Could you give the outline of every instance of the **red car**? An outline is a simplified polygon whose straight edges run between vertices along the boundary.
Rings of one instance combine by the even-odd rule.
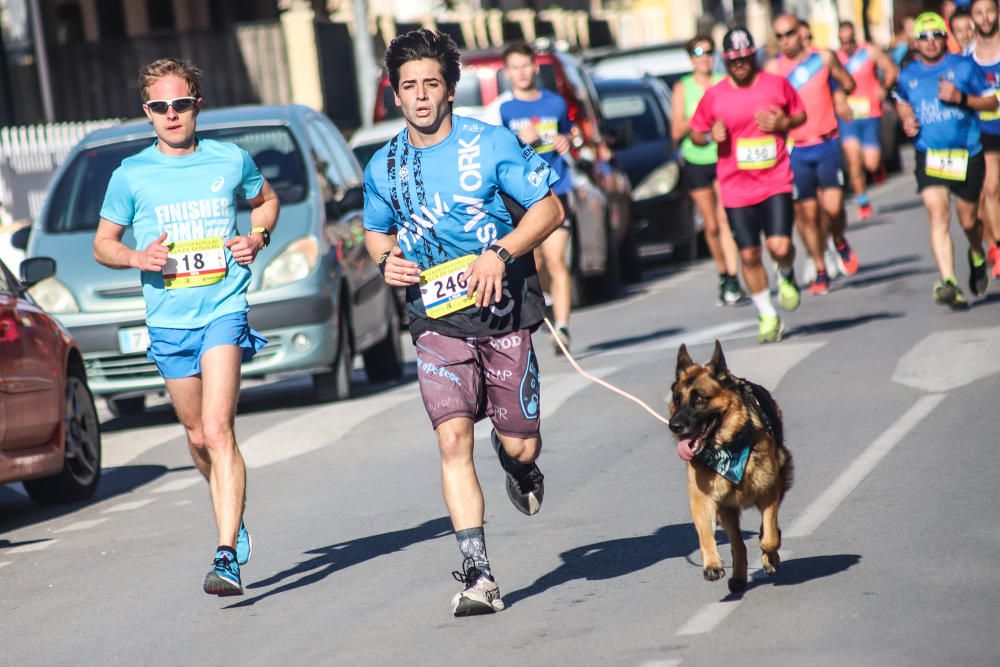
[[[71,502],[89,498],[97,488],[101,474],[101,439],[98,416],[87,381],[80,349],[65,329],[39,307],[27,292],[29,287],[55,274],[55,260],[39,257],[26,260],[21,265],[21,280],[16,279],[0,261],[0,484],[21,481],[31,499],[41,503]]]
[[[573,153],[578,173],[586,177],[573,181],[576,219],[571,254],[575,303],[613,295],[619,290],[621,280],[635,281],[641,278],[636,231],[631,218],[631,186],[626,175],[611,163],[611,151],[601,134],[602,118],[595,87],[583,63],[573,55],[563,52],[542,50],[537,53],[540,86],[559,93],[566,100],[569,118],[580,131],[580,140],[575,142]],[[462,75],[455,92],[454,112],[461,115],[479,116],[485,107],[510,89],[504,70],[501,50],[468,51],[462,54]],[[387,73],[382,73],[374,113],[374,122],[403,118],[401,111],[395,104],[393,90]]]

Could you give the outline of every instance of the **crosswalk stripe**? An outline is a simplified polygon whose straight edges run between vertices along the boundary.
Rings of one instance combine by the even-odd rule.
[[[827,344],[827,340],[813,342],[784,342],[779,345],[773,345],[729,350],[724,352],[727,364],[731,372],[738,377],[742,377],[771,390],[775,389],[786,374],[790,370]]]
[[[638,343],[600,352],[596,355],[602,357],[614,355],[646,353],[655,352],[667,349],[675,349],[683,343],[689,346],[713,342],[716,338],[725,341],[745,336],[734,336],[740,332],[755,329],[757,325],[756,320],[738,320],[691,331],[683,332],[662,338],[655,341]]]
[[[5,555],[10,555],[40,551],[48,548],[60,540],[50,539],[38,541],[13,547],[4,551]]]
[[[896,383],[933,393],[947,392],[978,380],[1000,373],[1000,326],[974,329],[953,329],[932,333],[921,340],[898,360],[892,379]]]
[[[155,499],[144,499],[119,504],[106,509],[102,511],[102,514],[122,512],[135,510],[155,502]]]
[[[329,445],[343,437],[352,429],[363,422],[404,402],[414,400],[419,394],[419,389],[411,384],[393,391],[368,398],[340,402],[301,414],[292,419],[269,428],[244,441],[240,446],[247,468],[257,469],[313,451]]]
[[[98,519],[78,521],[62,528],[52,531],[55,533],[69,532],[89,529],[108,521],[107,517]]]
[[[703,607],[678,629],[676,635],[689,635],[702,634],[710,632],[739,606],[739,600],[712,603]]]
[[[166,482],[150,491],[152,493],[162,493],[182,490],[201,482],[204,478],[200,476],[190,476]]]

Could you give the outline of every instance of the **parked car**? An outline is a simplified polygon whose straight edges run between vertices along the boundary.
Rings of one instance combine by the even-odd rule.
[[[310,373],[317,401],[348,397],[354,356],[361,354],[369,380],[380,381],[401,376],[400,307],[363,246],[362,171],[336,127],[324,116],[302,105],[240,107],[203,111],[199,117],[199,136],[236,143],[247,150],[278,195],[283,207],[271,244],[256,257],[248,295],[251,324],[270,341],[253,360],[243,365],[244,378],[293,373]],[[106,397],[114,414],[141,412],[147,392],[162,390],[163,384],[154,364],[145,357],[148,340],[138,271],[115,271],[95,263],[90,250],[108,180],[123,159],[148,146],[154,136],[144,119],[93,132],[77,145],[54,176],[43,209],[30,234],[29,256],[49,255],[59,262],[59,274],[34,286],[34,297],[61,320],[79,342],[94,393]],[[237,215],[238,230],[249,231],[249,204],[239,201]],[[124,243],[135,246],[130,228],[125,230]]]
[[[596,84],[605,121],[605,130],[615,150],[615,160],[623,169],[632,183],[632,207],[641,255],[656,255],[668,250],[675,259],[688,260],[696,257],[699,245],[699,230],[696,225],[690,200],[680,182],[680,167],[675,157],[675,148],[671,135],[671,90],[658,78],[649,76],[636,79],[619,79],[597,80]]]
[[[51,258],[38,257],[21,262],[19,281],[0,260],[0,484],[20,481],[31,498],[42,504],[86,500],[96,491],[101,475],[101,436],[96,408],[88,385],[81,351],[75,340],[59,323],[42,309],[28,291],[29,287],[55,274],[56,264]]]
[[[571,54],[550,50],[539,50],[536,61],[539,66],[539,85],[559,93],[566,99],[569,119],[581,130],[574,149],[574,198],[576,217],[573,239],[570,249],[575,304],[609,296],[618,292],[621,280],[639,280],[641,272],[630,209],[630,184],[625,174],[610,163],[611,152],[601,133],[602,120],[593,83],[582,62]],[[504,73],[502,51],[494,49],[464,52],[462,56],[462,77],[456,90],[455,113],[474,115],[496,123],[495,114],[488,108],[502,95],[510,92],[510,86]],[[402,120],[401,113],[394,103],[394,96],[388,76],[385,72],[380,81],[374,118],[377,123],[394,118]]]
[[[683,40],[623,49],[608,47],[588,51],[583,57],[596,81],[604,79],[635,79],[650,75],[659,79],[671,90],[674,83],[684,75],[692,71],[692,65]]]

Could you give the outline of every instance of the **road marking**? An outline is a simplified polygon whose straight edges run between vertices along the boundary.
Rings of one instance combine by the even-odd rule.
[[[917,424],[931,413],[945,398],[945,394],[932,394],[921,398],[861,453],[835,481],[798,516],[786,533],[787,537],[801,537],[810,535],[821,525],[876,466]]]
[[[897,383],[931,393],[947,392],[978,380],[1000,373],[1000,327],[971,329],[956,329],[930,334],[919,342],[900,358],[891,379]]]
[[[678,667],[682,664],[682,660],[676,659],[670,659],[668,660],[658,660],[648,661],[641,664],[640,667]]]
[[[48,548],[60,540],[49,539],[41,541],[25,544],[5,550],[5,555],[9,555],[39,551],[40,551]]]
[[[62,528],[52,531],[55,533],[59,533],[83,530],[89,529],[108,521],[107,517],[99,519],[78,521]]]
[[[546,378],[542,377],[541,413],[542,419],[549,418],[576,393],[590,386],[599,386],[574,371],[570,374],[564,375],[552,380],[551,385],[546,385]],[[593,369],[586,369],[589,373],[603,379],[621,368],[621,366],[610,366]]]
[[[408,385],[396,390],[368,398],[339,402],[303,413],[290,420],[279,423],[255,435],[239,445],[248,469],[256,469],[286,460],[330,445],[338,441],[356,426],[404,402],[415,400],[420,393],[416,385]]]
[[[677,631],[676,635],[689,635],[702,634],[710,632],[739,606],[740,600],[711,603],[705,606],[693,616]]]
[[[144,500],[139,500],[128,502],[118,504],[102,511],[102,514],[122,512],[135,510],[155,502],[155,499],[142,499]]]
[[[771,390],[776,388],[787,372],[827,344],[827,340],[813,342],[786,342],[779,345],[760,346],[752,348],[743,348],[725,352],[727,365],[734,375],[750,379],[754,382]]]
[[[8,561],[6,562],[0,562],[0,568],[4,567],[11,564],[12,563]]]
[[[689,346],[712,342],[716,339],[729,340],[745,337],[746,336],[735,336],[736,333],[757,328],[757,320],[740,320],[695,330],[678,333],[652,342],[645,342],[633,344],[610,350],[598,352],[594,357],[600,357],[614,355],[656,352],[661,350],[676,348],[683,343]]]
[[[151,490],[150,493],[162,493],[182,490],[201,482],[204,478],[200,476],[191,476],[169,481]]]
[[[166,425],[123,430],[102,435],[102,467],[106,469],[126,465],[148,451],[171,440],[184,437],[183,428],[178,424],[174,423]]]

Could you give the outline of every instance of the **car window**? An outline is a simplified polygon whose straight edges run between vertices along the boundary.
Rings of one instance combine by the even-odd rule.
[[[356,158],[361,165],[363,169],[365,168],[372,157],[386,142],[373,142],[375,143],[363,144],[354,146],[352,149]]]
[[[97,228],[106,189],[112,173],[125,159],[150,146],[150,139],[145,138],[95,147],[78,153],[63,173],[51,192],[45,229],[49,233],[60,233],[93,230]],[[287,127],[262,126],[205,130],[197,132],[199,137],[235,143],[248,151],[282,203],[294,203],[304,199],[307,189],[303,159],[299,148]],[[237,197],[237,203],[240,208],[249,207],[243,197]]]
[[[312,122],[325,141],[333,156],[343,180],[342,184],[348,186],[360,184],[363,178],[363,174],[353,154],[335,125],[324,116],[318,116]]]
[[[320,194],[324,202],[336,200],[337,191],[342,188],[346,177],[337,170],[337,162],[332,150],[320,133],[314,122],[310,122],[307,126],[307,132],[310,142],[310,159],[315,169],[319,183]]]
[[[459,81],[456,87],[455,99],[452,108],[467,107],[479,107],[484,105],[481,88],[478,77],[467,72]],[[383,106],[385,113],[384,119],[402,119],[403,115],[400,107],[396,106],[394,92],[391,85],[387,85],[382,89]]]
[[[14,293],[16,283],[13,277],[7,269],[6,265],[0,262],[0,293]]]
[[[601,104],[608,128],[616,135],[618,148],[626,148],[637,143],[663,140],[669,138],[669,130],[661,110],[657,108],[657,99],[651,92],[635,92],[608,94],[603,97]]]

